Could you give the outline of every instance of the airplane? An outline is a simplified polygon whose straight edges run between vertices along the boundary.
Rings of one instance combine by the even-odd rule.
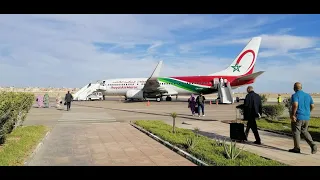
[[[155,98],[159,102],[163,100],[163,97],[166,97],[166,101],[170,101],[172,100],[171,96],[185,95],[189,95],[193,94],[197,95],[201,93],[205,95],[210,94],[218,93],[218,86],[214,86],[219,82],[219,78],[227,79],[232,90],[242,86],[254,83],[256,78],[261,75],[265,71],[253,72],[262,38],[260,37],[253,37],[232,63],[232,64],[222,71],[207,75],[195,76],[164,77],[159,76],[162,64],[162,61],[160,61],[149,78],[132,78],[110,79],[101,81],[105,87],[103,91],[104,95],[109,96],[124,96],[126,100],[144,100],[147,98]]]

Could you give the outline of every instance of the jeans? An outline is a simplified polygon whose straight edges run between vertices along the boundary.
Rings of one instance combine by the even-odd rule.
[[[200,107],[202,111],[202,115],[204,115],[204,104],[198,104],[198,115],[200,115]]]

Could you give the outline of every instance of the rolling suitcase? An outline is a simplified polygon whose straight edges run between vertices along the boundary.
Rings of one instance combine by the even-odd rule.
[[[234,123],[230,123],[230,139],[238,141],[243,141],[247,140],[245,134],[244,124],[243,123],[239,123],[237,122],[238,116],[238,111],[236,108],[236,122]]]

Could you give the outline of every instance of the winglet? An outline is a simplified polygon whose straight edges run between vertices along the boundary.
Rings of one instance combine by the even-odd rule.
[[[161,68],[162,66],[162,62],[164,61],[159,61],[158,65],[157,65],[149,79],[151,80],[156,79],[159,77]]]

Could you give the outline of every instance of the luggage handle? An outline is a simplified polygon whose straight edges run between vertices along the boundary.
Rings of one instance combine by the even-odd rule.
[[[240,114],[240,109],[235,108],[236,114],[236,118],[235,119],[237,124],[238,122],[238,116],[239,114],[239,118],[240,120],[241,113]],[[241,122],[242,121],[240,121],[240,122]]]
[[[236,112],[236,118],[235,119],[237,124],[238,112],[237,108],[235,108]]]

